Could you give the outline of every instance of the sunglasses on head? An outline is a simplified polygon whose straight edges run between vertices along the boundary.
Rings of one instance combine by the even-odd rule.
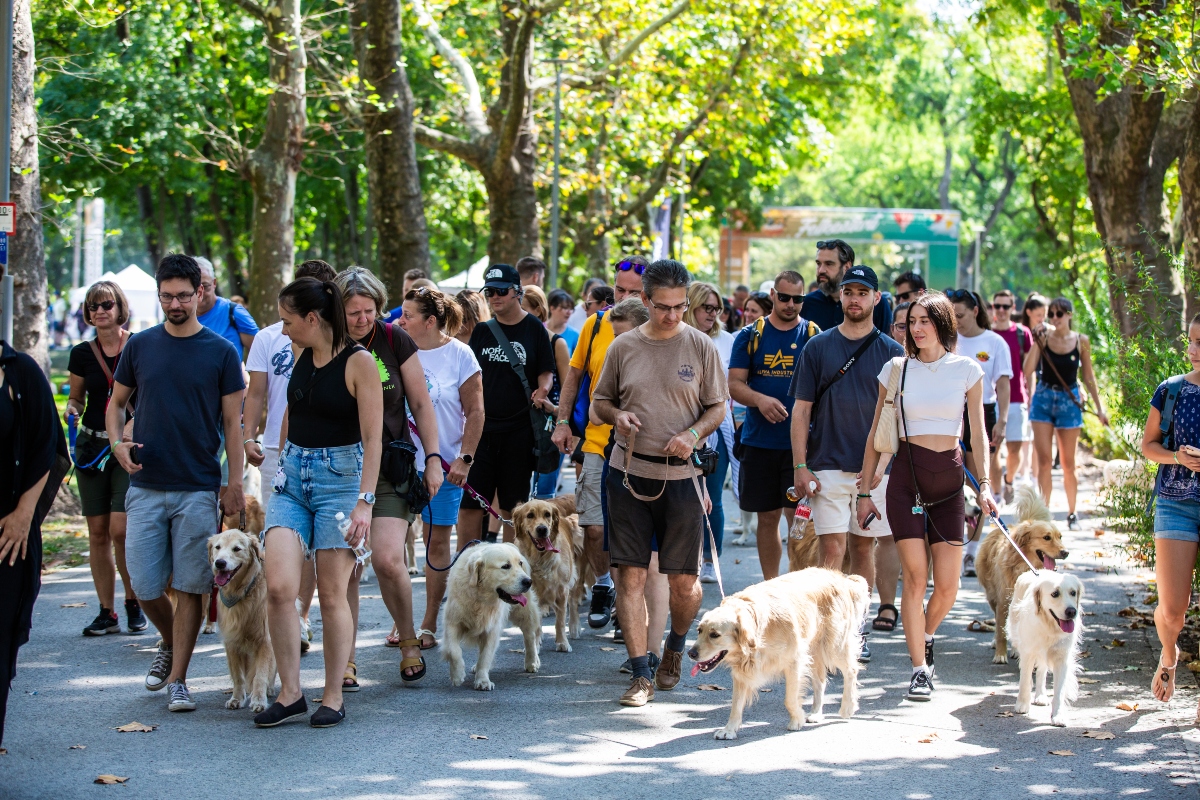
[[[89,303],[88,306],[89,311],[94,312],[100,309],[107,311],[111,311],[116,305],[115,301],[111,300],[106,300],[104,301]]]
[[[638,262],[627,260],[623,260],[616,265],[616,269],[621,272],[634,271],[637,275],[642,275],[645,269],[645,265]]]
[[[835,239],[833,240],[823,240],[815,242],[818,250],[823,249],[836,249],[845,242],[839,239]]]
[[[970,303],[973,307],[975,304],[975,300],[970,290],[962,289],[951,289],[946,293],[948,298],[953,302],[963,301]]]
[[[779,303],[801,303],[805,295],[801,294],[791,294],[780,292],[776,290],[775,295]]]
[[[490,298],[495,296],[504,297],[508,296],[508,295],[511,290],[510,288],[502,288],[484,287],[483,292],[485,297]]]

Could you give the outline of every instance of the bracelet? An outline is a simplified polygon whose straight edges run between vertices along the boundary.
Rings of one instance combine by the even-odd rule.
[[[858,499],[871,498],[871,494],[867,493],[866,494],[860,493],[856,495]]]
[[[433,452],[426,455],[425,464],[432,458],[436,457],[440,463],[441,459],[441,454],[436,452]]]
[[[1182,465],[1178,458],[1178,451],[1172,451],[1174,460],[1177,465]]]
[[[571,421],[564,419],[560,420],[557,420],[555,424],[558,426],[565,425],[569,425]]]
[[[688,431],[695,437],[697,442],[701,439],[700,435],[696,432],[694,428],[689,428]]]
[[[807,464],[804,462],[800,462],[802,463],[794,464],[793,471],[801,469],[807,469]]]
[[[243,441],[243,446],[244,446],[251,443],[255,443],[257,439],[251,438],[247,439]]]

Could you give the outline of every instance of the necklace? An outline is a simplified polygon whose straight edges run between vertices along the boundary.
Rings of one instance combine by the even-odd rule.
[[[374,324],[372,327],[371,334],[364,346],[368,351],[370,351],[377,328]]]
[[[919,355],[917,356],[916,360],[920,363],[933,374],[936,374],[942,365],[940,362],[943,362],[945,358],[950,354],[947,350],[943,355],[931,362],[926,362],[921,359]],[[936,368],[933,366],[938,365]]]

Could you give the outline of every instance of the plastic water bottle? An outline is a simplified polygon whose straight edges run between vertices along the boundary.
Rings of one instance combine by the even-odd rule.
[[[335,516],[338,529],[344,539],[352,524],[350,519],[342,512],[338,512]],[[361,565],[366,563],[366,561],[371,555],[371,550],[367,549],[365,539],[364,542],[353,549],[356,558],[356,562]]]
[[[786,494],[789,501],[798,502],[789,534],[790,539],[798,540],[802,539],[807,531],[811,530],[812,526],[811,517],[812,513],[808,497],[800,498],[793,487],[789,487]],[[809,481],[809,493],[815,492],[817,486],[816,481]]]

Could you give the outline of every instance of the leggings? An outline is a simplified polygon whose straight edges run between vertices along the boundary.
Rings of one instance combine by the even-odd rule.
[[[898,453],[893,461],[886,496],[886,514],[895,540],[910,539],[928,539],[929,543],[946,542],[961,544],[964,540],[965,499],[962,491],[964,476],[962,452],[958,449],[941,453],[900,440]],[[919,487],[920,499],[925,505],[925,513],[914,514],[913,509],[916,505],[917,487],[912,486],[914,470]]]

